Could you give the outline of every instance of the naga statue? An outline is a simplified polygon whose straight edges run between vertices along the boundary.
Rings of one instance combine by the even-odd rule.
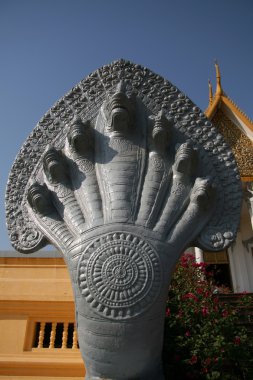
[[[99,69],[83,80],[53,106],[40,121],[22,147],[11,170],[6,194],[7,223],[13,248],[23,253],[31,253],[50,243],[62,252],[68,268],[73,288],[79,344],[86,368],[86,380],[164,380],[161,356],[163,343],[165,308],[168,289],[174,268],[181,254],[188,246],[196,246],[209,251],[224,250],[235,239],[239,218],[241,199],[240,179],[234,158],[227,144],[198,107],[172,84],[146,68],[124,60],[120,60]]]

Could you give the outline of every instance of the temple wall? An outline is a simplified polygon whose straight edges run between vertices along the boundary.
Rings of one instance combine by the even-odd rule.
[[[46,323],[51,326],[59,324],[65,326],[74,325],[74,306],[71,286],[63,259],[57,258],[50,258],[6,257],[0,259],[0,374],[1,380],[41,380],[45,378],[50,379],[83,379],[85,372],[79,349],[72,343],[72,347],[67,347],[68,340],[62,336],[63,344],[61,348],[38,347],[39,343],[34,343],[36,336],[36,326],[44,326]],[[45,328],[44,333],[48,335]]]

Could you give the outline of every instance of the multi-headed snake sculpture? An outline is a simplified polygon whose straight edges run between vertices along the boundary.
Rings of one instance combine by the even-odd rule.
[[[33,252],[49,242],[55,245],[63,254],[69,270],[74,292],[79,343],[86,367],[86,379],[137,380],[164,380],[161,358],[166,297],[172,271],[179,257],[186,248],[193,245],[209,250],[222,250],[235,239],[239,216],[241,199],[239,176],[233,156],[225,142],[199,109],[184,95],[167,81],[141,66],[120,60],[98,70],[82,81],[56,104],[44,117],[27,140],[14,163],[7,189],[7,221],[13,247],[24,253]]]

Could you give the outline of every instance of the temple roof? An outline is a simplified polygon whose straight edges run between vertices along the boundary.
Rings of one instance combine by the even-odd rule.
[[[222,87],[221,82],[221,78],[219,66],[215,62],[216,74],[216,91],[213,97],[212,85],[209,80],[209,103],[205,112],[206,116],[210,119],[224,137],[226,141],[230,146],[235,156],[241,176],[242,180],[247,181],[253,181],[253,123],[243,111],[227,96]]]

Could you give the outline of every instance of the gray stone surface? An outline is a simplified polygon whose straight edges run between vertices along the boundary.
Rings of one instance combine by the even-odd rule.
[[[7,221],[13,246],[22,253],[33,252],[49,242],[62,251],[69,269],[75,296],[77,325],[80,346],[87,370],[86,379],[138,380],[147,379],[163,380],[161,360],[164,310],[171,274],[180,255],[189,246],[195,245],[208,250],[220,250],[226,248],[235,237],[239,219],[241,196],[239,176],[233,156],[223,139],[199,109],[172,84],[147,69],[123,60],[101,68],[82,81],[56,104],[39,123],[23,146],[12,168],[7,189]]]

